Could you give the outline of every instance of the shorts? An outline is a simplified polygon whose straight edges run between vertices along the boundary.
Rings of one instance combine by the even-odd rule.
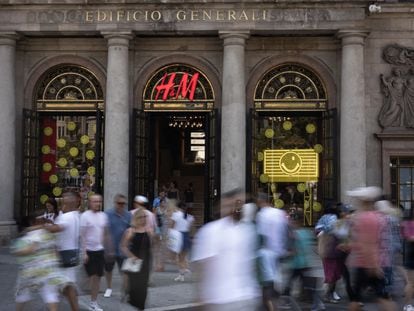
[[[191,246],[191,239],[189,233],[190,232],[181,232],[182,234],[183,241],[181,251],[182,252],[186,251],[187,253],[190,250]]]
[[[113,261],[107,262],[105,262],[105,267],[104,267],[106,272],[112,272],[114,268],[115,264],[115,262],[118,266],[118,270],[121,271],[121,268],[123,263],[125,259],[125,258],[120,256],[116,256]]]
[[[76,275],[78,270],[78,266],[73,266],[75,267],[68,267],[59,269],[64,276],[66,280],[65,284],[64,284],[60,287],[63,289],[70,285],[71,286],[75,287],[77,290],[77,280]]]
[[[54,285],[44,285],[40,287],[39,286],[38,292],[40,295],[44,303],[48,304],[51,303],[57,303],[59,302],[59,298],[58,287]],[[32,300],[32,293],[33,291],[29,288],[24,288],[22,289],[18,289],[16,292],[15,299],[16,303],[24,303],[29,301]]]
[[[100,277],[103,276],[104,272],[104,267],[105,263],[104,256],[104,252],[105,251],[102,250],[98,251],[87,251],[88,259],[87,263],[84,264],[85,269],[88,276],[92,276],[95,275]]]
[[[380,278],[380,277],[373,276],[368,273],[368,269],[364,268],[355,268],[353,271],[353,278],[354,280],[352,288],[353,288],[353,296],[350,301],[361,301],[361,294],[363,289],[369,286],[372,287],[375,292],[375,295],[379,298],[385,299],[389,299],[390,296],[386,288],[386,281],[385,277]],[[385,271],[386,273],[389,271]]]

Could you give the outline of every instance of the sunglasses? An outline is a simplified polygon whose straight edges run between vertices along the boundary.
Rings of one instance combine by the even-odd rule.
[[[120,205],[125,205],[127,203],[125,202],[115,202]]]

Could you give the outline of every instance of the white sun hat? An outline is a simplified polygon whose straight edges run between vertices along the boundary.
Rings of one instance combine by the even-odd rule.
[[[370,186],[368,187],[359,187],[352,190],[346,192],[347,195],[354,198],[358,199],[362,201],[376,201],[382,194],[382,189],[379,187],[374,186]]]
[[[136,195],[134,198],[134,202],[140,203],[143,204],[147,204],[149,202],[147,197],[140,195]]]

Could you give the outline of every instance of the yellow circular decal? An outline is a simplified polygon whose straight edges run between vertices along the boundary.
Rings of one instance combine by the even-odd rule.
[[[51,136],[53,133],[53,129],[51,127],[48,127],[44,128],[43,132],[45,136]]]
[[[60,148],[64,148],[66,145],[66,140],[62,138],[61,138],[57,140],[57,146]]]
[[[87,169],[87,173],[91,176],[95,175],[96,170],[95,167],[92,166]]]
[[[318,202],[314,202],[313,205],[313,211],[318,212],[320,212],[322,208],[321,204]]]
[[[265,137],[269,138],[273,138],[274,136],[274,130],[270,128],[269,128],[265,130]]]
[[[81,143],[85,145],[89,143],[89,136],[87,135],[82,135],[80,139]]]
[[[79,176],[79,172],[77,168],[74,168],[70,169],[70,176],[73,177],[77,177]]]
[[[314,147],[314,151],[317,153],[321,153],[323,150],[323,146],[320,144],[315,144]]]
[[[86,158],[90,160],[94,159],[95,155],[94,151],[90,150],[89,149],[86,153]]]
[[[290,174],[294,174],[298,172],[302,166],[302,160],[300,156],[296,153],[292,151],[289,151],[282,155],[279,161],[279,166],[283,172],[290,175]]]
[[[310,123],[311,124],[307,124],[306,127],[306,132],[310,134],[314,133],[316,130],[316,126],[314,124]]]
[[[42,167],[44,172],[47,172],[51,171],[52,167],[52,166],[49,162],[45,162],[47,163],[44,163]]]
[[[73,147],[71,148],[70,148],[69,152],[72,157],[76,157],[79,153],[79,152],[78,148],[74,147]]]
[[[262,152],[258,152],[257,156],[257,160],[260,162],[264,160],[264,154]]]
[[[287,131],[291,129],[292,127],[292,122],[290,121],[284,121],[283,124],[283,129]]]
[[[61,195],[62,193],[62,188],[58,187],[54,187],[52,191],[53,195],[57,197]]]
[[[269,180],[269,178],[267,174],[261,174],[259,178],[261,183],[267,183]]]
[[[61,167],[65,167],[67,164],[67,160],[64,158],[59,158],[59,161],[58,159],[57,164]]]
[[[297,190],[301,193],[305,192],[306,188],[306,184],[304,183],[299,183],[297,186]]]
[[[76,129],[76,123],[72,121],[68,122],[67,126],[68,130],[72,131]]]
[[[58,180],[58,176],[54,174],[52,175],[50,175],[49,177],[49,181],[52,185],[53,184],[57,183]]]
[[[49,146],[47,145],[43,145],[41,148],[41,152],[46,155],[47,154],[49,154],[51,150]]]
[[[279,208],[283,208],[284,204],[284,201],[280,199],[276,199],[278,200],[275,200],[274,205],[275,203],[275,207]]]
[[[45,204],[45,203],[48,199],[49,198],[48,195],[44,194],[40,196],[40,200],[41,204]]]

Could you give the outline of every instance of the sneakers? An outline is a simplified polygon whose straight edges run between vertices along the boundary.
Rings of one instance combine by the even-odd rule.
[[[414,311],[414,307],[411,305],[405,305],[403,309],[403,311]]]
[[[91,301],[89,306],[89,310],[92,311],[102,311],[104,310],[100,307],[99,306],[96,301]]]
[[[339,300],[337,301],[341,300],[341,297],[334,291],[332,295],[332,298],[335,300]]]
[[[107,288],[104,294],[104,297],[107,298],[111,297],[112,293],[112,289],[108,288]]]
[[[185,275],[179,274],[178,276],[174,278],[174,281],[179,281],[184,282],[185,281],[184,276]]]

